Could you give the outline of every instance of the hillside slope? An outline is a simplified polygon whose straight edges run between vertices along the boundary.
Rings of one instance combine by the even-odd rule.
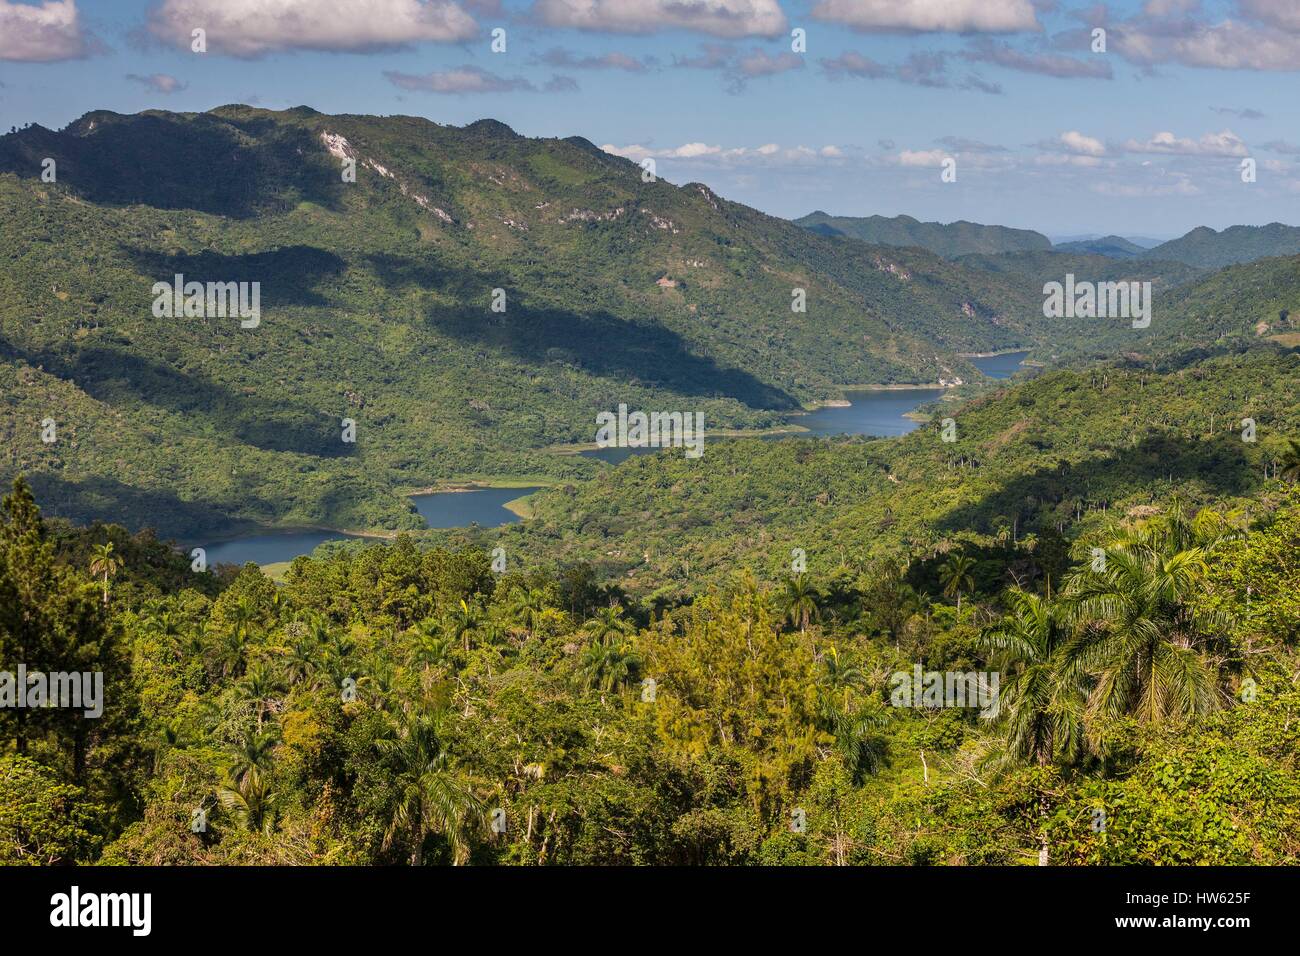
[[[1178,261],[1201,268],[1220,268],[1230,265],[1250,262],[1267,257],[1292,256],[1300,253],[1300,228],[1275,222],[1261,227],[1236,225],[1220,231],[1201,226],[1179,238],[1163,243],[1141,253],[1142,258]]]
[[[798,225],[825,235],[842,235],[875,244],[924,248],[948,258],[975,253],[993,254],[1007,252],[1040,251],[1050,249],[1053,245],[1047,237],[1035,231],[961,221],[951,223],[921,222],[909,216],[886,217],[875,215],[867,217],[834,216],[819,210],[793,221]]]
[[[1020,288],[924,252],[838,242],[722,199],[704,185],[643,182],[640,168],[578,139],[528,139],[489,119],[459,129],[409,117],[324,116],[304,107],[279,113],[233,105],[201,114],[89,114],[62,131],[28,128],[0,139],[0,357],[5,364],[0,473],[31,468],[53,513],[159,525],[166,533],[197,533],[232,519],[391,528],[419,523],[399,492],[457,476],[575,477],[597,466],[543,451],[552,443],[591,441],[595,413],[619,405],[702,411],[711,427],[766,427],[805,402],[836,396],[844,384],[931,382],[948,373],[977,374],[956,353],[1023,345],[1036,305]],[[179,274],[187,281],[260,283],[261,320],[255,329],[230,318],[154,317],[153,285]],[[44,445],[39,422],[58,421],[69,442]],[[110,428],[115,438],[72,444],[71,436]],[[356,421],[357,442],[341,441],[344,418]],[[56,162],[57,182],[40,178],[46,157]],[[791,311],[795,289],[805,289],[807,310]],[[357,181],[344,183],[342,169],[353,162]]]
[[[1300,427],[1300,351],[1263,348],[1164,368],[1124,362],[1084,369],[1054,371],[938,413],[956,420],[956,442],[942,442],[937,421],[898,439],[715,441],[698,461],[669,452],[633,458],[586,484],[549,489],[533,497],[534,521],[493,531],[478,542],[562,562],[585,560],[641,595],[659,593],[670,599],[726,573],[748,568],[762,578],[778,580],[788,572],[792,548],[804,549],[810,574],[825,577],[846,564],[860,565],[901,548],[928,549],[947,538],[1034,534],[1060,548],[1080,521],[1095,520],[1177,494],[1196,505],[1255,495],[1265,484],[1264,463],[1276,461]],[[1250,416],[1258,424],[1255,443],[1243,442],[1241,420]]]

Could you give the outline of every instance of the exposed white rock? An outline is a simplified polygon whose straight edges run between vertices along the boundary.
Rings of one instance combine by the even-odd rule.
[[[338,158],[346,158],[355,156],[355,152],[346,137],[323,130],[319,136],[330,154]]]

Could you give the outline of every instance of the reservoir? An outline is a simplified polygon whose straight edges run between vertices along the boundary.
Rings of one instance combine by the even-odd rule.
[[[1019,351],[984,357],[968,357],[968,360],[987,376],[996,379],[1005,379],[1021,369],[1023,360],[1027,357],[1029,351]]]
[[[908,388],[893,389],[845,390],[845,398],[852,404],[848,407],[821,407],[805,415],[792,416],[791,422],[807,428],[809,432],[786,437],[821,437],[841,435],[861,435],[871,437],[886,437],[903,435],[919,427],[920,423],[904,416],[921,405],[936,400],[946,393],[944,388]]]
[[[431,493],[411,496],[413,503],[431,528],[463,527],[476,523],[481,526],[491,527],[509,524],[520,520],[518,515],[504,507],[505,503],[537,491],[536,487],[521,488],[480,488],[463,491]],[[291,561],[297,556],[312,553],[319,545],[329,541],[353,540],[357,537],[334,531],[287,531],[283,532],[260,532],[204,545],[209,568],[224,563],[241,565],[251,562],[262,565]]]

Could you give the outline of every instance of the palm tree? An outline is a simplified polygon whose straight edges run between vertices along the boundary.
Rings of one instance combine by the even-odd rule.
[[[975,585],[971,571],[975,564],[974,560],[966,555],[950,555],[939,570],[940,581],[943,586],[943,592],[946,597],[957,597],[957,610],[960,614],[962,595],[963,591],[970,592],[974,590]]]
[[[1071,633],[1060,609],[1044,598],[1016,588],[1008,593],[1009,614],[982,632],[981,644],[999,659],[1000,669],[1012,676],[999,690],[998,712],[1006,718],[1005,763],[1047,765],[1052,759],[1075,760],[1082,751],[1082,690],[1077,683],[1062,682],[1056,670]]]
[[[444,633],[444,629],[438,619],[430,618],[413,627],[416,645],[412,653],[412,662],[427,671],[442,664],[447,660],[453,645],[453,638]]]
[[[799,626],[801,633],[805,632],[809,623],[819,617],[820,612],[818,601],[822,595],[811,583],[805,574],[801,573],[784,579],[784,588],[780,600],[785,619],[793,626]]]
[[[269,664],[260,661],[249,669],[237,686],[244,698],[253,704],[256,716],[257,728],[261,730],[265,716],[271,709],[271,703],[278,693],[284,689],[279,673]]]
[[[210,652],[221,677],[241,676],[246,665],[245,653],[252,628],[259,615],[257,608],[246,595],[238,599],[228,612],[229,622],[217,636],[215,645]]]
[[[259,774],[243,777],[234,787],[224,786],[218,790],[218,798],[222,805],[243,828],[268,835],[274,830],[278,815],[276,809],[277,801],[268,781]]]
[[[527,637],[532,637],[545,616],[547,609],[547,600],[545,591],[538,588],[515,588],[512,593],[509,607],[511,615]]]
[[[824,727],[835,738],[835,749],[839,752],[856,783],[860,783],[863,775],[875,769],[884,753],[876,734],[889,722],[889,716],[876,696],[869,693],[871,677],[850,652],[841,653],[833,643],[821,661],[822,669],[818,676],[818,701],[820,714]]]
[[[463,598],[459,603],[459,607],[452,610],[448,620],[448,626],[454,639],[464,639],[464,651],[468,654],[470,650],[470,637],[480,624],[482,617],[482,612],[477,605],[470,605]]]
[[[293,637],[292,643],[280,652],[284,655],[281,665],[281,672],[283,679],[288,686],[293,687],[299,684],[313,684],[311,679],[317,670],[317,645],[306,636],[300,634]]]
[[[103,544],[93,546],[89,571],[94,576],[102,575],[103,581],[103,604],[107,607],[109,594],[109,580],[116,575],[123,565],[122,561],[114,552],[114,543],[110,541]]]
[[[1071,578],[1066,597],[1069,614],[1078,631],[1062,650],[1066,676],[1092,675],[1096,682],[1087,701],[1087,722],[1130,714],[1147,723],[1160,724],[1212,711],[1219,705],[1215,671],[1203,656],[1229,623],[1222,613],[1200,611],[1192,605],[1206,571],[1206,553],[1201,547],[1165,554],[1145,544],[1105,549],[1105,571],[1083,571]]]
[[[486,807],[474,792],[457,774],[441,739],[441,715],[416,710],[406,715],[395,736],[378,742],[379,750],[394,766],[399,796],[383,841],[383,849],[388,849],[399,836],[405,835],[411,852],[410,865],[421,865],[425,838],[430,833],[442,834],[450,844],[455,866],[468,860],[471,838],[486,825]]]
[[[593,618],[589,619],[584,625],[584,629],[598,644],[609,644],[628,634],[632,629],[631,623],[623,617],[623,608],[618,605],[612,605],[598,609]]]
[[[265,730],[248,731],[242,741],[230,751],[234,759],[226,775],[231,786],[237,787],[251,777],[260,777],[268,773],[271,769],[274,750],[279,742],[279,733],[272,727]]]
[[[597,690],[601,693],[608,693],[634,681],[642,661],[630,643],[623,641],[608,643],[592,641],[583,652],[579,660],[577,675],[580,684],[586,690]]]
[[[999,689],[998,712],[1005,718],[1006,737],[1004,747],[995,763],[998,768],[1026,764],[1045,766],[1054,758],[1069,762],[1078,758],[1083,748],[1083,689],[1076,674],[1063,679],[1060,661],[1070,633],[1060,610],[1048,600],[1017,588],[1008,593],[1009,614],[982,633],[982,645],[1000,659],[1000,668],[1012,674],[1009,682]],[[1039,866],[1049,864],[1049,846],[1047,837],[1048,793],[1039,791]]]

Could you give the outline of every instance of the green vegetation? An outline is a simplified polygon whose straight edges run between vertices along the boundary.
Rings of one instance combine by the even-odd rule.
[[[459,129],[408,117],[323,116],[305,108],[276,113],[233,105],[202,114],[89,114],[59,133],[33,126],[0,139],[0,432],[4,439],[0,474],[27,473],[53,512],[85,522],[105,515],[167,534],[197,535],[240,522],[398,529],[420,526],[399,490],[469,476],[578,478],[600,466],[543,451],[556,443],[591,441],[595,409],[630,407],[701,410],[713,428],[775,426],[802,403],[838,397],[843,383],[933,382],[945,374],[977,374],[958,354],[1023,344],[1038,306],[986,273],[964,270],[930,254],[837,242],[722,199],[703,186],[642,181],[640,168],[579,140],[529,140],[490,120]],[[152,286],[177,274],[198,282],[261,282],[261,324],[244,330],[234,318],[154,318]],[[58,183],[39,181],[42,157],[57,160]],[[357,421],[357,443],[340,441],[342,418]],[[61,439],[42,443],[41,421],[55,419]],[[357,160],[357,183],[341,181],[344,158]],[[791,311],[795,288],[807,290],[807,312]],[[492,289],[505,290],[506,312],[491,311]]]
[[[1051,250],[1052,244],[1047,237],[1034,231],[960,221],[947,224],[919,221],[906,215],[889,218],[880,216],[860,217],[833,216],[819,210],[793,221],[798,225],[824,235],[844,236],[879,245],[923,248],[949,259],[968,254],[1016,253]]]
[[[896,440],[870,441],[860,439],[711,440],[702,459],[688,459],[675,450],[634,457],[586,482],[549,488],[531,497],[532,521],[473,535],[462,532],[439,533],[439,540],[499,545],[536,563],[586,561],[636,594],[675,596],[703,588],[729,569],[747,568],[763,580],[778,581],[790,566],[792,548],[805,549],[810,573],[822,577],[907,547],[916,552],[943,541],[973,541],[999,547],[1028,539],[1058,550],[1063,540],[1109,515],[1152,506],[1177,494],[1197,506],[1227,502],[1242,506],[1269,485],[1288,459],[1288,438],[1300,431],[1300,353],[1272,348],[1258,348],[1166,369],[1131,362],[1047,372],[1032,381],[993,390],[962,405],[939,403],[928,425]],[[941,442],[941,419],[952,415],[957,425],[957,442]],[[1243,442],[1241,422],[1248,417],[1257,423],[1257,442]]]
[[[1219,232],[1207,227],[1198,227],[1180,238],[1161,244],[1140,254],[1145,258],[1176,261],[1203,268],[1215,269],[1271,257],[1300,255],[1300,228],[1275,222],[1262,226],[1233,226]]]
[[[3,505],[0,591],[21,594],[57,641],[43,640],[12,614],[0,619],[0,652],[36,667],[104,667],[114,691],[101,722],[50,712],[0,711],[10,748],[0,757],[0,863],[575,863],[1298,863],[1300,729],[1300,697],[1291,678],[1300,630],[1300,491],[1269,492],[1252,513],[1189,509],[1177,502],[1111,521],[1076,542],[1082,562],[1027,543],[941,545],[765,587],[746,575],[722,576],[706,593],[653,612],[583,565],[494,575],[483,550],[418,549],[409,537],[296,559],[279,588],[251,565],[222,579],[180,571],[184,559],[112,526],[81,530],[43,523],[21,483]],[[1005,683],[996,720],[968,709],[891,706],[891,676],[916,666],[935,671],[1001,670]],[[106,608],[90,565],[106,540],[124,544],[122,564]],[[1055,586],[1039,571],[1064,566]]]
[[[1119,236],[1112,235],[1099,238],[1058,244],[1053,246],[1056,251],[1092,254],[1123,259],[1131,258],[1143,254],[1145,248]]]
[[[0,509],[0,692],[9,669],[102,675],[103,715],[66,707],[0,706],[0,864],[1300,864],[1300,443],[1299,258],[1268,258],[1205,275],[1199,264],[1042,250],[940,255],[806,230],[720,199],[704,186],[641,181],[640,169],[581,140],[528,140],[489,120],[458,129],[415,120],[224,108],[203,114],[91,114],[59,133],[33,127],[0,139],[0,470],[13,484]],[[848,382],[910,384],[956,373],[967,382],[920,411],[923,426],[900,439],[723,437],[724,432],[781,426],[790,410],[838,397]],[[197,535],[234,524],[328,525],[402,533],[330,544],[284,565],[200,570],[158,535]],[[701,459],[670,449],[607,466],[566,452],[592,438],[594,412],[619,405],[703,411],[711,433]],[[1042,319],[1039,288],[1064,274],[1154,281],[1153,325]],[[502,528],[425,529],[405,494],[480,481],[544,490],[510,505],[525,520]],[[262,325],[245,331],[234,318],[154,319],[149,289],[178,271],[195,280],[262,281]],[[994,385],[957,355],[1026,347],[1052,367]],[[59,160],[57,185],[35,178],[44,155]],[[358,183],[340,181],[341,159],[358,159]],[[808,290],[808,313],[789,310],[794,288]],[[357,421],[357,443],[340,440],[341,419]],[[507,312],[488,308],[495,288],[507,290]]]

